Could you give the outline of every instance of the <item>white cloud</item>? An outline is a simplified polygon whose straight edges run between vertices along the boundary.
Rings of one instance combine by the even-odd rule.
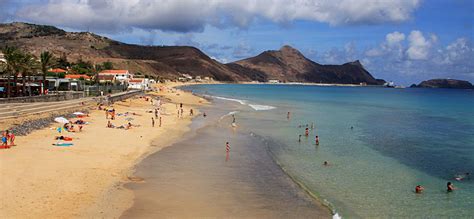
[[[435,44],[434,40],[437,40],[437,37],[432,35],[432,36],[429,41],[426,39],[421,31],[415,30],[411,32],[409,36],[408,35],[409,47],[406,52],[409,58],[415,60],[426,60],[428,57],[430,48],[434,42]]]
[[[405,40],[405,34],[401,33],[396,31],[397,32],[390,33],[386,35],[386,41],[389,46],[391,46],[396,45],[400,43],[404,40]]]
[[[79,29],[94,28],[98,30],[119,31],[133,27],[137,28],[184,32],[195,31],[202,31],[207,24],[219,27],[246,27],[254,20],[260,18],[283,24],[299,20],[303,20],[327,23],[332,25],[377,24],[391,22],[402,22],[408,20],[420,4],[420,0],[344,0],[338,1],[316,0],[243,0],[237,1],[219,0],[132,0],[50,0],[45,3],[26,5],[17,12],[16,17],[25,20]]]

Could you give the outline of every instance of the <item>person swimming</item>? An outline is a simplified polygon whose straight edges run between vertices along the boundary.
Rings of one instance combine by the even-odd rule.
[[[469,179],[470,178],[470,174],[469,172],[465,172],[467,173],[456,175],[454,178],[455,180],[460,181],[465,179]]]
[[[329,164],[328,161],[324,161],[323,165],[326,166],[330,165]]]
[[[455,190],[455,188],[451,182],[447,182],[447,192],[451,192]]]
[[[417,185],[415,188],[415,193],[419,193],[418,194],[423,192],[424,189],[425,188],[420,185]]]

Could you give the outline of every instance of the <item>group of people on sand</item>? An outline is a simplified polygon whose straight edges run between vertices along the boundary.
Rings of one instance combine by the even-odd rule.
[[[64,130],[68,131],[69,132],[75,132],[75,128],[74,124],[79,124],[78,127],[78,131],[81,132],[82,132],[83,127],[83,123],[84,124],[86,123],[82,120],[77,120],[79,121],[66,123],[63,126]]]
[[[6,131],[2,132],[2,146],[14,146],[15,136],[12,131],[8,130],[4,130]]]

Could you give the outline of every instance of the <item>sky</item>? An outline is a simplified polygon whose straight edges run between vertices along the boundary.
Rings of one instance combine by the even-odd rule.
[[[474,82],[474,0],[278,0],[69,0],[0,0],[0,22],[10,22],[17,21],[53,25],[69,31],[88,31],[127,43],[146,45],[184,45],[197,47],[216,60],[226,63],[257,55],[265,50],[277,50],[284,45],[289,45],[301,51],[306,57],[320,64],[341,64],[358,59],[373,76],[404,85],[408,85],[432,78],[449,78],[466,80]]]

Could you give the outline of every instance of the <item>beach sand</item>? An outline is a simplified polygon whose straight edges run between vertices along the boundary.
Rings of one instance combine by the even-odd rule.
[[[74,138],[72,147],[60,147],[52,146],[56,141],[52,139],[60,134],[55,130],[59,123],[53,124],[48,128],[36,131],[26,136],[19,136],[16,140],[16,146],[10,149],[0,151],[0,218],[116,218],[133,203],[133,193],[123,188],[122,184],[127,182],[141,180],[131,177],[133,166],[147,155],[170,145],[181,138],[184,133],[189,130],[188,125],[192,122],[189,113],[189,108],[205,104],[205,100],[182,91],[172,92],[165,91],[153,94],[163,96],[164,102],[163,127],[158,127],[159,122],[155,120],[155,128],[151,127],[151,118],[155,114],[145,112],[154,108],[151,104],[140,98],[114,103],[117,113],[134,112],[142,116],[131,116],[133,124],[141,125],[128,130],[106,128],[107,122],[104,111],[91,110],[90,117],[83,119],[91,123],[84,126],[83,132],[68,133],[62,134]],[[184,118],[177,118],[176,103],[184,103]],[[128,123],[123,116],[118,116],[112,123],[117,126],[124,125]],[[168,86],[177,86],[172,84]]]

